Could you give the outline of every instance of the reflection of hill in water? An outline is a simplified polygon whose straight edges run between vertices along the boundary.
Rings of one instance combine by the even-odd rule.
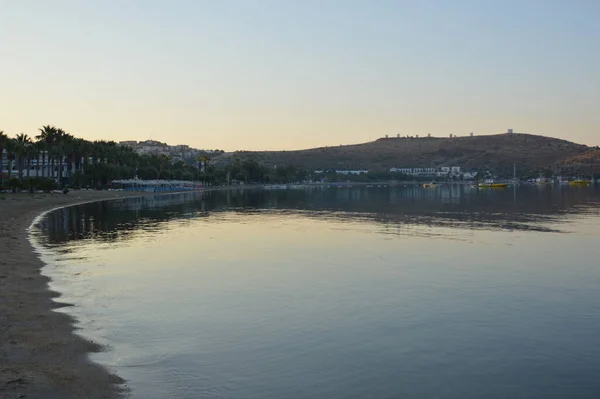
[[[244,213],[265,212],[284,214],[301,214],[308,217],[327,218],[355,221],[365,220],[395,226],[419,224],[423,225],[477,229],[492,229],[555,231],[557,223],[567,220],[566,215],[599,211],[600,195],[589,188],[575,189],[562,189],[550,187],[541,189],[533,187],[499,190],[479,190],[459,185],[432,189],[423,189],[419,187],[390,187],[318,188],[302,190],[269,191],[255,190],[221,191],[138,198],[89,204],[57,210],[49,214],[39,225],[42,235],[50,245],[72,240],[93,239],[103,242],[127,239],[139,228],[149,231],[161,232],[168,228],[166,222],[175,219],[184,224],[192,218],[205,217],[219,212],[232,211]]]

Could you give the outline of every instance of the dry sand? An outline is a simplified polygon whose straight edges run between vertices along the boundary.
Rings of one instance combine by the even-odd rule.
[[[74,334],[74,321],[70,316],[52,310],[62,306],[53,300],[58,294],[49,290],[49,279],[40,273],[43,264],[29,242],[27,230],[34,218],[42,212],[58,207],[82,202],[145,195],[113,191],[72,191],[67,194],[0,194],[0,399],[23,398],[42,398],[46,399],[63,398],[115,398],[126,392],[122,379],[88,360],[88,353],[101,350],[99,346]]]

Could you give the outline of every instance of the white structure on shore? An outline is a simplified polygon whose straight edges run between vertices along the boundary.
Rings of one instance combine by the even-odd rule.
[[[367,174],[368,172],[368,170],[335,170],[336,175],[337,174],[344,175],[354,175]]]
[[[370,171],[364,169],[350,170],[343,170],[339,169],[341,170],[336,170],[332,171],[336,174],[343,175],[355,175],[366,174]],[[316,174],[322,174],[328,172],[328,171],[320,169],[313,172]]]
[[[60,174],[63,179],[75,173],[75,162],[71,162],[70,169],[66,157],[62,160],[62,165],[55,159],[53,163],[48,159],[47,154],[41,154],[37,157],[32,158],[28,161],[25,159],[21,160],[23,178],[49,178],[53,177],[58,180]],[[14,160],[9,160],[7,151],[3,150],[2,162],[0,164],[0,173],[3,178],[8,178],[9,175],[14,178],[18,177],[19,171],[19,160],[17,155]],[[83,161],[79,164],[83,165]]]
[[[390,173],[399,173],[405,175],[411,176],[436,177],[455,177],[467,179],[472,179],[478,174],[475,172],[464,172],[460,166],[448,166],[450,167],[430,168],[390,168]]]
[[[393,173],[399,173],[407,175],[417,176],[424,175],[432,175],[436,173],[436,169],[434,168],[390,168],[390,172]]]
[[[459,175],[461,172],[461,167],[457,166],[453,166],[451,167],[441,167],[439,171],[437,171],[437,175],[439,176],[451,174],[449,175]]]

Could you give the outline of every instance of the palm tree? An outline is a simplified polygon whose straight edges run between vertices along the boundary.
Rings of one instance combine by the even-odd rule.
[[[30,141],[27,147],[26,157],[27,165],[27,178],[30,179],[31,175],[30,176],[31,166],[31,161],[38,158],[39,154],[37,143]],[[36,168],[36,178],[37,176],[37,166]]]
[[[61,139],[61,143],[60,145],[62,152],[62,158],[66,164],[66,178],[70,179],[73,174],[73,166],[75,159],[75,154],[77,143],[75,137],[69,134],[64,134]]]
[[[35,144],[39,153],[38,156],[38,169],[41,170],[41,177],[44,178],[46,177],[46,163],[48,151],[47,150],[47,143],[43,141],[38,140]],[[39,177],[37,173],[40,173],[38,172],[37,172],[35,177]],[[40,157],[41,159],[41,164],[40,161]]]
[[[56,132],[55,146],[54,144],[55,152],[58,164],[58,182],[61,183],[63,182],[63,170],[64,158],[66,143],[69,139],[70,135],[65,132],[64,130],[59,128]]]
[[[85,172],[86,169],[89,165],[93,150],[93,143],[84,140],[82,144],[81,155],[82,153],[83,159],[81,167],[82,172]]]
[[[56,140],[57,134],[57,128],[53,126],[47,125],[39,129],[40,134],[35,137],[39,142],[44,143],[44,150],[46,150],[42,152],[42,177],[45,177],[46,161],[47,159],[50,163],[51,154],[51,150],[53,145]],[[52,167],[51,174],[47,177],[54,177],[54,162],[52,159]]]
[[[44,171],[47,152],[47,147],[45,142],[41,141],[38,141],[33,144],[36,162],[36,178],[40,178],[40,169],[41,171],[41,177],[45,179],[45,171]],[[41,157],[41,163],[39,162]]]
[[[74,172],[77,181],[76,185],[80,184],[79,180],[82,170],[83,165],[87,165],[87,160],[89,153],[89,142],[83,139],[79,138],[72,140],[70,147],[71,147],[71,153],[67,156],[71,158],[68,162],[72,162],[74,165]]]
[[[18,158],[17,164],[18,170],[18,177],[21,181],[23,177],[23,170],[24,162],[28,156],[28,151],[31,141],[28,135],[23,133],[19,133],[16,137],[14,142],[15,146],[14,150]]]
[[[205,155],[201,155],[203,156],[198,156],[196,160],[197,160],[199,167],[200,171],[204,173],[205,173],[208,167],[210,160],[210,158]]]
[[[5,149],[7,153],[7,161],[8,180],[10,181],[12,177],[13,162],[14,158],[15,147],[15,143],[14,139],[8,138],[7,138],[4,145]]]
[[[162,174],[163,174],[164,169],[171,163],[171,157],[167,155],[161,153],[158,157],[158,166],[159,164],[158,171],[158,177],[156,178],[160,179]]]
[[[100,141],[94,141],[92,146],[93,150],[92,152],[93,156],[93,164],[97,164],[102,162],[106,160],[106,152],[107,142],[103,140],[98,140]]]

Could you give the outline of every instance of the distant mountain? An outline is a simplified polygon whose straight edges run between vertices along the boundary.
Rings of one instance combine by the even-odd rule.
[[[242,151],[227,153],[213,159],[213,165],[224,166],[236,160],[254,159],[265,165],[292,165],[299,168],[312,169],[367,169],[375,171],[383,171],[393,167],[423,167],[460,166],[465,170],[505,170],[514,166],[524,170],[550,169],[566,165],[569,159],[578,160],[590,153],[592,148],[564,140],[529,134],[504,134],[447,138],[424,137],[418,138],[382,138],[369,143],[289,151]]]

